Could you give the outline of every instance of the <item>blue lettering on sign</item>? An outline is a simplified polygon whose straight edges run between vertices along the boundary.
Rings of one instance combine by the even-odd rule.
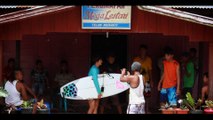
[[[130,27],[130,24],[128,23],[83,23],[83,27],[87,28],[94,27],[95,29],[95,27],[99,28],[97,27],[104,28],[115,28],[113,27],[120,28],[125,28]]]

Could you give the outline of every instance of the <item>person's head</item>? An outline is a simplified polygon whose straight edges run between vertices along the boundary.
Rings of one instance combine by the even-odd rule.
[[[168,47],[169,48],[165,49],[164,56],[165,54],[165,58],[168,62],[169,61],[173,60],[174,54],[174,52],[172,48]]]
[[[115,58],[116,58],[114,54],[110,54],[107,56],[107,60],[109,64],[114,64],[115,62]]]
[[[14,71],[15,79],[18,80],[23,80],[23,73],[21,69],[18,69]]]
[[[208,83],[208,72],[207,72],[203,74],[203,81],[204,83]]]
[[[195,49],[197,48],[190,48],[189,53],[190,51],[190,57],[196,57],[197,50]]]
[[[36,66],[38,70],[42,70],[43,69],[43,65],[42,61],[38,59],[36,62]]]
[[[141,64],[138,62],[133,62],[131,66],[131,71],[134,72],[140,72],[141,70]]]
[[[170,49],[172,48],[168,46],[164,46],[163,50],[162,48],[162,53],[165,54],[165,52],[168,50],[166,49]],[[165,57],[165,56],[164,55],[164,57]]]
[[[60,62],[61,72],[62,73],[66,72],[67,74],[68,70],[68,62],[65,60],[63,60]]]
[[[183,62],[187,62],[189,59],[189,53],[188,52],[184,52],[182,55],[182,60]]]
[[[95,56],[93,59],[93,63],[98,67],[100,67],[102,65],[103,61],[101,56]]]
[[[14,68],[15,66],[15,59],[14,58],[10,58],[8,61],[8,65],[10,68]]]
[[[145,57],[147,52],[148,47],[146,45],[142,44],[141,44],[139,49],[140,55],[141,57]]]

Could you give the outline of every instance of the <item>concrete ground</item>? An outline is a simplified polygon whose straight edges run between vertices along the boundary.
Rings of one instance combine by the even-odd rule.
[[[64,111],[64,109],[61,110],[60,111],[58,106],[55,106],[55,107],[51,109],[51,114],[87,114],[88,106],[88,101],[73,101],[69,100],[68,103],[68,107],[67,111]],[[108,107],[110,108],[105,108],[104,113],[105,114],[119,114],[116,107],[111,105],[111,106]],[[121,102],[122,110],[123,114],[126,114],[126,111],[128,103],[126,102],[122,103]],[[154,109],[150,110],[151,112],[147,114],[160,114],[160,112],[156,107],[155,109],[153,108]],[[100,114],[100,110],[99,108],[99,112]]]

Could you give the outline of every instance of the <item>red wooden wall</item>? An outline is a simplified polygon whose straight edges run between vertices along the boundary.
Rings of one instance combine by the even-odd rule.
[[[162,33],[166,35],[184,35],[189,36],[189,41],[212,41],[213,35],[213,28],[211,27],[198,24],[161,15],[140,10],[135,6],[132,7],[132,29],[130,30],[81,30],[81,9],[80,5],[75,7],[64,10],[56,12],[29,18],[26,19],[0,25],[0,32],[5,34],[0,34],[0,40],[18,40],[22,39],[23,35],[30,34],[45,34],[48,32],[79,32],[83,33],[94,32],[107,32],[105,31],[124,33]]]
[[[49,33],[46,35],[27,35],[23,37],[23,40],[21,40],[21,57],[20,64],[25,74],[25,79],[30,85],[30,72],[34,66],[36,59],[40,59],[43,60],[45,66],[48,70],[50,74],[50,81],[54,79],[55,75],[58,71],[60,59],[64,59],[68,60],[69,64],[70,71],[78,78],[86,76],[90,65],[90,58],[91,44],[90,46],[91,40],[91,34],[81,33]],[[128,62],[128,66],[130,66],[134,57],[138,54],[138,49],[140,44],[145,44],[149,47],[148,52],[149,56],[153,59],[153,79],[155,87],[156,88],[160,77],[160,72],[157,67],[157,60],[161,57],[163,53],[162,49],[168,45],[174,48],[175,52],[176,59],[180,60],[179,59],[183,51],[187,51],[191,47],[195,47],[199,52],[199,42],[189,42],[188,37],[184,36],[166,36],[162,34],[158,33],[143,33],[139,34],[128,34],[127,50],[128,59],[127,57]],[[3,55],[4,61],[4,66],[6,65],[7,61],[10,57],[15,57],[15,41],[4,41],[4,57]],[[159,96],[157,89],[155,89],[153,91],[152,105],[158,106],[158,99],[155,98]],[[203,60],[203,63],[208,63],[208,56],[207,54]],[[203,67],[204,69],[208,68],[208,64],[204,64]],[[206,53],[204,49],[204,54]]]
[[[128,63],[130,66],[132,58],[137,54],[138,46],[142,43],[146,44],[150,47],[148,52],[154,61],[155,62],[162,54],[160,50],[166,45],[171,45],[175,50],[178,57],[183,50],[187,50],[191,46],[199,47],[199,41],[213,41],[213,28],[181,20],[139,10],[135,5],[132,10],[132,30],[84,30],[81,29],[81,13],[80,6],[78,6],[73,8],[57,12],[30,18],[18,21],[0,25],[0,40],[7,40],[0,43],[1,48],[0,52],[4,54],[0,56],[3,60],[1,66],[6,65],[8,58],[15,57],[15,41],[8,41],[11,40],[21,40],[21,65],[25,73],[25,80],[29,82],[29,71],[32,69],[36,59],[39,58],[43,60],[44,64],[50,73],[50,78],[53,79],[54,75],[57,71],[59,61],[63,58],[67,59],[70,63],[69,65],[71,70],[76,77],[81,77],[86,75],[89,69],[90,51],[90,34],[93,33],[108,32],[106,31],[112,32],[115,34],[129,34],[128,45]],[[153,66],[154,81],[158,81],[158,72],[155,66]],[[208,55],[205,56],[208,60]],[[53,32],[61,32],[59,33],[55,33]],[[154,33],[160,33],[158,34],[152,34]],[[209,49],[210,52],[213,49]],[[209,53],[210,56],[213,53]],[[194,43],[188,42],[193,41]]]
[[[144,44],[148,46],[148,55],[151,57],[152,61],[152,77],[154,84],[154,88],[157,88],[158,81],[160,80],[160,72],[157,66],[158,59],[163,56],[163,48],[166,46],[170,46],[174,49],[175,55],[175,57],[178,61],[183,51],[188,51],[190,45],[189,44],[188,38],[184,36],[163,36],[162,34],[150,33],[148,34],[135,34],[129,35],[128,48],[128,59],[129,57],[128,62],[129,66],[130,66],[133,60],[133,58],[139,54],[139,46],[142,44]],[[152,103],[154,110],[156,106],[159,106],[159,99],[155,99],[158,98],[159,98],[159,92],[156,90],[158,89],[153,89],[152,96],[151,105]]]
[[[213,59],[213,51],[212,53],[213,49],[213,42],[209,44],[209,51],[212,51],[210,52],[209,53],[209,61],[212,61],[210,62],[209,63],[209,85],[210,83],[209,87],[210,85],[209,90],[209,99],[213,100],[213,86],[212,88],[213,84],[213,73],[212,75],[213,71],[213,68],[212,70],[213,66],[213,61],[212,63]]]
[[[43,36],[39,35],[25,36],[21,42],[21,54],[20,59],[21,57],[20,63],[21,67],[22,67],[25,74],[25,79],[30,85],[30,72],[34,66],[35,64],[36,59],[40,59],[42,60],[45,67],[49,71],[50,77],[50,81],[54,79],[55,75],[59,70],[59,66],[60,62],[62,59],[66,59],[69,63],[69,67],[71,72],[78,78],[85,76],[86,76],[89,68],[90,58],[90,39],[87,34],[67,34],[63,33],[65,34],[56,34],[48,35],[51,37]],[[16,51],[11,51],[11,56]],[[5,56],[5,60],[9,57]]]

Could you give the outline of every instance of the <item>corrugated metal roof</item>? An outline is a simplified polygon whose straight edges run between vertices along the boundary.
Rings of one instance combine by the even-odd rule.
[[[27,18],[35,16],[49,13],[62,10],[74,7],[75,6],[37,6],[35,7],[23,10],[21,10],[14,12],[9,13],[1,15],[0,16],[0,24],[9,22],[16,21],[18,20]]]
[[[0,8],[3,9],[7,9],[20,8],[32,8],[37,6],[32,6],[22,5],[18,5],[14,6],[16,5],[11,6],[7,5],[3,6],[5,5],[0,5]]]
[[[183,8],[196,9],[213,9],[213,6],[163,6],[163,7],[176,8]]]
[[[138,6],[139,9],[154,13],[163,15],[173,17],[175,18],[184,20],[194,22],[196,23],[205,25],[213,27],[213,18],[203,16],[187,12],[182,11],[175,9],[162,6]]]

